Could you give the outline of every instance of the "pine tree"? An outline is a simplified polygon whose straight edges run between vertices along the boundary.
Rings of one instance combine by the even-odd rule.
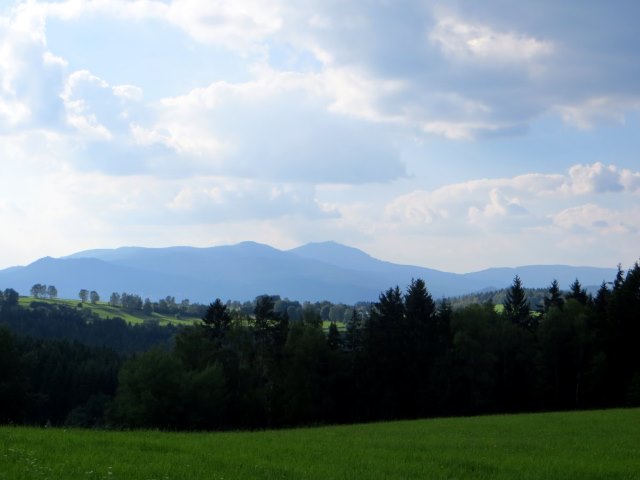
[[[436,309],[435,303],[427,289],[425,283],[422,279],[413,280],[408,288],[405,297],[405,317],[410,331],[415,332],[421,330],[427,330],[432,322]]]
[[[345,335],[345,347],[347,351],[352,352],[359,350],[362,346],[362,324],[361,317],[356,308],[353,308],[351,317],[347,323]]]
[[[336,351],[340,349],[342,342],[341,335],[335,322],[331,322],[328,332],[327,339],[327,345],[331,350]]]
[[[214,337],[223,337],[230,327],[231,321],[231,317],[228,312],[226,305],[225,306],[218,297],[214,302],[209,305],[202,321],[203,326],[209,329]]]
[[[153,307],[151,302],[149,298],[146,298],[143,305],[142,311],[144,315],[148,316],[152,315],[153,311]]]
[[[582,288],[581,284],[577,278],[571,285],[569,292],[566,297],[568,299],[573,299],[584,305],[588,303],[590,299],[586,291]]]
[[[518,275],[516,275],[512,285],[507,292],[504,304],[504,313],[511,322],[522,327],[532,327],[532,319],[530,313],[530,304],[526,296],[521,280]]]
[[[609,300],[611,293],[607,286],[606,282],[603,281],[600,286],[594,300],[594,308],[596,315],[602,317],[606,317]]]
[[[560,291],[558,282],[554,279],[551,284],[548,290],[549,297],[545,296],[544,301],[544,311],[548,312],[551,307],[558,307],[561,311],[564,305],[564,300]]]

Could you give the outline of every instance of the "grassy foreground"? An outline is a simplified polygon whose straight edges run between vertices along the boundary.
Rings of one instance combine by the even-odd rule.
[[[261,432],[201,433],[119,432],[0,427],[0,479],[208,479],[462,479],[640,479],[640,409],[427,420]]]

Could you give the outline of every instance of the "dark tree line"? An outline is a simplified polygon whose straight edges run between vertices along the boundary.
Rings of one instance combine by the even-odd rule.
[[[197,303],[191,303],[188,299],[184,299],[177,303],[174,296],[168,296],[157,301],[152,301],[147,297],[144,301],[141,296],[137,294],[130,294],[126,292],[119,293],[114,292],[110,295],[109,302],[111,306],[121,307],[127,310],[136,311],[140,311],[145,315],[149,316],[155,313],[166,315],[172,315],[178,318],[187,318],[191,317],[196,318],[202,317],[206,310],[207,306]]]
[[[636,346],[640,338],[640,268],[636,265],[625,275],[621,272],[610,288],[604,283],[594,298],[587,294],[577,280],[564,295],[553,281],[538,312],[533,310],[519,277],[508,291],[502,313],[492,303],[476,304],[453,311],[447,301],[435,303],[422,280],[413,280],[405,292],[396,287],[382,293],[367,317],[354,310],[342,332],[334,323],[324,332],[317,314],[292,323],[285,313],[275,311],[273,297],[260,297],[249,321],[234,320],[221,302],[212,304],[200,324],[178,334],[174,351],[151,351],[124,365],[110,421],[121,426],[198,429],[255,428],[316,423],[348,422],[449,415],[607,407],[640,404],[640,355]],[[161,392],[173,392],[172,396],[163,396]]]
[[[104,426],[106,408],[116,392],[118,374],[124,360],[114,350],[103,348],[91,348],[77,342],[44,340],[38,340],[26,337],[16,337],[4,326],[0,326],[0,424],[9,422],[44,425],[49,424],[87,427]]]
[[[1,332],[0,389],[25,401],[2,403],[3,421],[49,421],[131,428],[189,429],[193,430],[255,428],[486,413],[553,410],[640,405],[640,266],[636,265],[627,272],[620,271],[612,284],[603,284],[595,296],[588,295],[577,279],[565,293],[554,280],[535,309],[518,277],[505,295],[504,308],[499,311],[492,302],[473,304],[454,310],[448,301],[435,302],[422,279],[413,280],[404,292],[396,287],[383,292],[367,313],[355,308],[341,317],[347,320],[343,328],[334,321],[324,330],[320,313],[311,307],[292,320],[286,308],[275,308],[280,298],[264,295],[256,299],[251,316],[235,311],[218,299],[208,306],[200,322],[178,331],[171,347],[153,348],[126,358],[99,348],[26,340]],[[74,401],[63,396],[25,417],[14,405],[32,405],[39,395],[57,399],[41,379],[50,377],[29,352],[39,348],[57,353],[42,354],[40,358],[60,358],[48,365],[92,364],[95,370],[78,385],[92,385],[84,390],[64,384]],[[2,307],[0,318],[20,307]]]
[[[4,325],[17,335],[46,340],[66,340],[79,342],[91,347],[108,347],[124,355],[147,350],[155,346],[169,347],[177,330],[175,326],[160,326],[152,322],[136,325],[127,324],[122,318],[101,319],[86,309],[78,309],[62,304],[55,304],[38,301],[31,302],[28,308],[18,306],[18,293],[8,288],[0,297],[0,326]]]

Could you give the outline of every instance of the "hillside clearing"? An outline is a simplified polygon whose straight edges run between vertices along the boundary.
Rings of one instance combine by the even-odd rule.
[[[140,311],[133,311],[124,309],[120,307],[111,305],[106,302],[91,303],[87,302],[82,303],[78,300],[60,299],[45,299],[30,297],[20,297],[19,302],[21,306],[28,307],[34,302],[39,302],[51,304],[64,305],[68,307],[85,309],[96,315],[100,319],[120,318],[130,324],[140,324],[146,322],[157,322],[161,325],[173,324],[174,325],[188,325],[199,319],[188,317],[190,318],[179,319],[174,316],[161,314],[154,312],[150,315],[145,315]]]

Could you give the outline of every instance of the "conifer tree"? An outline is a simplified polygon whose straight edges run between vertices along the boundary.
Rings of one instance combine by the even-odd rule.
[[[405,314],[409,327],[417,327],[420,325],[426,325],[431,319],[435,313],[436,308],[432,297],[426,287],[425,283],[422,279],[413,280],[408,288],[405,297]]]
[[[585,305],[590,301],[589,296],[586,291],[583,289],[581,284],[577,278],[571,285],[569,293],[566,295],[567,299],[573,299],[584,305]]]
[[[548,312],[551,307],[558,307],[561,311],[564,305],[564,300],[560,291],[558,282],[554,279],[551,284],[548,290],[549,296],[545,296],[544,301],[544,311]]]
[[[362,345],[362,322],[361,317],[356,308],[353,308],[351,317],[347,323],[345,335],[345,347],[347,351],[352,352],[359,350]]]
[[[530,305],[520,279],[518,275],[516,275],[512,285],[507,292],[504,304],[504,313],[511,322],[522,327],[528,327],[532,326],[532,321],[530,313]]]
[[[229,330],[231,323],[231,317],[227,309],[226,305],[223,304],[219,298],[209,305],[205,314],[202,320],[202,325],[210,329],[214,337],[222,337]]]
[[[331,350],[336,351],[340,349],[342,342],[341,335],[335,322],[331,322],[328,332],[327,339],[327,345]]]

